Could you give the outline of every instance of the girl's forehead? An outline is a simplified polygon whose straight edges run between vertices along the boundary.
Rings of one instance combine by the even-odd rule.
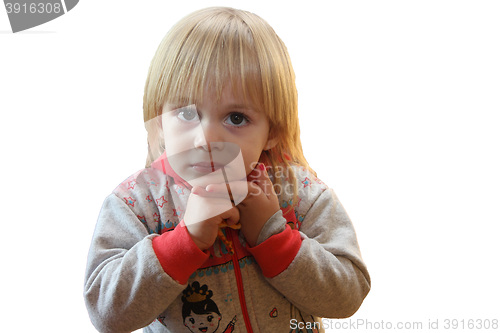
[[[216,106],[225,107],[230,106],[240,108],[250,109],[258,112],[262,110],[260,99],[249,95],[251,94],[245,94],[241,86],[235,87],[232,85],[225,85],[220,92],[215,87],[206,87],[199,96],[192,96],[190,97],[186,94],[167,99],[164,104],[164,108],[166,107],[171,110],[174,108],[182,107],[190,105],[194,105],[201,108],[211,106]]]

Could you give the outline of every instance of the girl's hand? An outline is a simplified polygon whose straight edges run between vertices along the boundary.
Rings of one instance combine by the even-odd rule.
[[[194,186],[189,197],[184,218],[184,222],[192,239],[199,248],[203,251],[211,247],[217,237],[219,224],[225,222],[229,225],[238,223],[240,215],[238,209],[232,205],[228,197],[213,197],[200,195],[203,190]]]
[[[279,201],[274,189],[273,185],[263,164],[261,163],[249,174],[248,191],[248,196],[237,206],[240,214],[241,231],[242,231],[248,244],[252,247],[256,245],[260,233],[264,225],[274,214],[280,210]]]
[[[262,228],[272,215],[279,211],[279,201],[274,189],[263,164],[259,164],[248,176],[251,181],[238,181],[230,183],[232,194],[236,202],[240,202],[237,206],[240,216],[239,221],[241,224],[241,229],[249,246],[255,246],[259,235]],[[227,194],[227,188],[225,184],[214,184],[206,186],[206,189],[197,189],[197,193],[201,195],[213,198],[221,198]],[[247,196],[241,201],[241,195],[244,193]]]

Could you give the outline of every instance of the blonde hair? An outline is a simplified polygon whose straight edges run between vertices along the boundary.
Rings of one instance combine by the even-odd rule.
[[[314,172],[309,166],[304,156],[300,139],[297,93],[293,68],[285,45],[268,23],[255,14],[230,8],[214,7],[196,11],[182,19],[169,31],[160,44],[151,63],[145,87],[143,104],[145,125],[148,131],[148,141],[149,151],[146,167],[163,153],[162,135],[158,121],[164,102],[192,104],[202,99],[205,86],[214,87],[219,100],[224,86],[229,85],[234,89],[238,89],[268,116],[270,127],[269,136],[277,139],[277,144],[265,154],[273,168],[283,164],[288,170],[291,164],[298,164]]]

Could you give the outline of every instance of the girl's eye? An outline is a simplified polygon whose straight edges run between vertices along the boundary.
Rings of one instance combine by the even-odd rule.
[[[235,112],[233,113],[232,113],[226,118],[226,122],[233,126],[243,126],[247,124],[248,123],[248,119],[247,118],[244,114]]]
[[[213,315],[209,315],[208,317],[207,315],[207,321],[209,322],[213,322],[211,321],[215,318],[214,317]]]
[[[198,114],[195,108],[183,108],[178,111],[177,116],[180,120],[187,122],[192,122],[198,120]]]

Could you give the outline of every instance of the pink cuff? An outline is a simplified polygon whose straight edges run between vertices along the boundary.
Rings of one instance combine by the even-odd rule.
[[[297,230],[293,230],[287,225],[285,230],[268,238],[268,239],[256,246],[248,249],[250,253],[254,256],[257,262],[261,268],[264,276],[270,278],[275,277],[286,269],[294,259],[300,248],[302,241],[300,234]]]
[[[193,241],[186,228],[183,221],[173,230],[165,233],[160,236],[153,238],[152,242],[155,253],[163,269],[168,275],[181,284],[186,284],[189,278],[208,258],[209,254],[200,250]]]

